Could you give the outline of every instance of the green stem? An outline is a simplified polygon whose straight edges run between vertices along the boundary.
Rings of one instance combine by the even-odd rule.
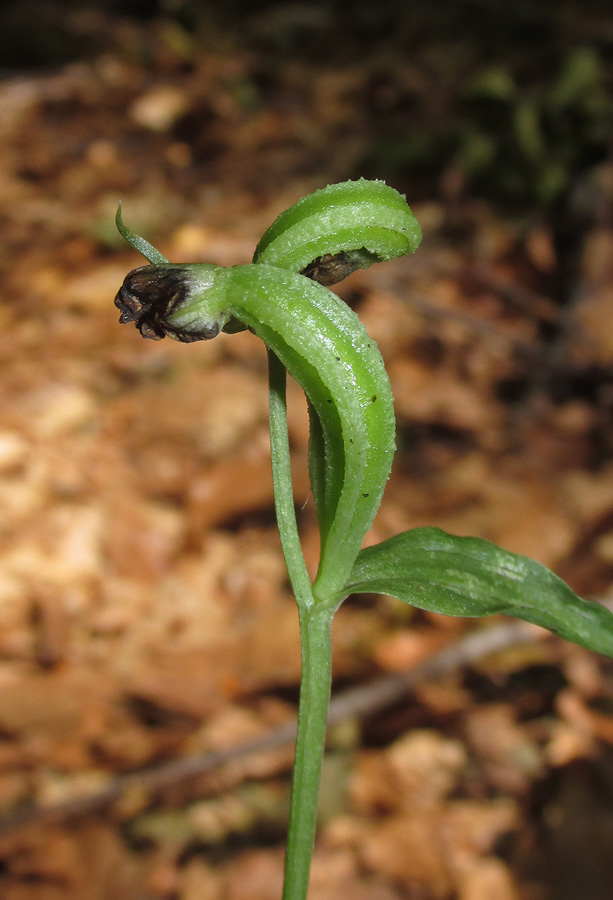
[[[296,520],[291,473],[286,396],[286,369],[273,352],[269,348],[268,353],[269,392],[269,421],[274,499],[278,526],[282,548],[289,577],[299,608],[309,608],[313,603],[312,587],[302,552]]]
[[[302,655],[302,669],[296,745],[292,784],[292,791],[282,900],[303,900],[307,897],[310,867],[316,829],[318,798],[331,686],[331,627],[334,611],[317,605],[308,609],[300,609],[300,620]]]
[[[275,355],[269,350],[269,391],[271,452],[276,513],[283,551],[290,579],[298,605],[300,624],[302,669],[290,816],[285,864],[283,900],[305,900],[308,890],[309,876],[316,829],[318,797],[331,687],[331,625],[336,606],[320,602],[316,604],[301,548],[295,514],[291,475],[286,403],[286,370]]]

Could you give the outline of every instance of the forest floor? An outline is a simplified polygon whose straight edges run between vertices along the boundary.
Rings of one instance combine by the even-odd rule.
[[[130,228],[145,234],[173,261],[248,263],[258,238],[278,213],[297,198],[329,182],[356,176],[368,152],[380,85],[366,65],[310,65],[298,57],[280,66],[231,44],[197,54],[168,23],[139,29],[125,21],[108,52],[45,72],[16,74],[0,82],[0,287],[0,896],[5,900],[261,900],[280,895],[291,747],[285,732],[294,715],[300,668],[296,610],[287,584],[274,519],[268,443],[265,351],[251,334],[223,335],[207,345],[143,342],[133,328],[119,327],[113,299],[127,271],[142,263],[113,233],[118,198]],[[613,378],[613,231],[610,216],[595,214],[583,240],[569,315],[548,292],[560,263],[550,226],[539,216],[504,217],[485,201],[462,193],[449,170],[442,190],[429,190],[406,175],[393,184],[407,194],[425,234],[416,256],[353,274],[337,291],[358,312],[385,357],[397,405],[399,450],[371,542],[420,524],[483,537],[549,565],[583,595],[606,600],[613,574]],[[364,716],[347,715],[331,729],[310,898],[366,900],[608,900],[613,882],[613,668],[611,662],[535,630],[488,653],[421,680],[390,703],[384,685],[460,643],[466,633],[504,623],[450,619],[413,611],[386,597],[346,601],[334,630],[335,691],[381,684],[381,697]],[[317,534],[305,467],[308,424],[304,400],[296,385],[290,387],[290,430],[296,465],[296,498],[309,566],[317,565]],[[270,747],[233,756],[233,750],[269,737]],[[407,61],[398,80],[413,85],[420,73]],[[612,193],[613,169],[603,165],[597,176]]]

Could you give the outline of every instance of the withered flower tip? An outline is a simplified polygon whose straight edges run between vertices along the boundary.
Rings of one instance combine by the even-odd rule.
[[[183,303],[189,299],[191,287],[190,276],[187,267],[170,266],[144,266],[129,272],[115,298],[114,303],[121,313],[119,320],[121,324],[133,322],[144,338],[159,340],[166,336],[181,342],[191,342],[214,337],[219,331],[219,327],[198,328],[174,325],[169,321],[169,317],[180,308]]]
[[[299,272],[300,274],[313,280],[324,286],[330,286],[339,282],[358,269],[366,268],[377,261],[377,256],[363,248],[355,251],[341,251],[335,254],[326,254],[315,259]]]

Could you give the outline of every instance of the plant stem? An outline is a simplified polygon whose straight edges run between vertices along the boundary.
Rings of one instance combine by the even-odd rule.
[[[296,519],[291,475],[286,396],[286,369],[273,352],[268,349],[269,397],[269,421],[274,499],[277,521],[283,553],[289,577],[300,610],[312,606],[314,602],[311,583],[302,552]]]
[[[309,609],[300,609],[300,619],[302,658],[302,669],[297,733],[292,785],[292,794],[284,873],[283,900],[304,900],[307,896],[310,867],[316,829],[318,798],[331,685],[331,628],[333,611],[315,605]]]
[[[300,625],[302,669],[290,816],[284,873],[283,900],[305,900],[308,890],[309,876],[316,829],[318,797],[331,687],[331,625],[336,606],[315,601],[300,543],[295,513],[291,475],[286,400],[286,370],[275,355],[269,350],[269,391],[271,452],[276,513],[283,552],[290,579],[298,605]]]

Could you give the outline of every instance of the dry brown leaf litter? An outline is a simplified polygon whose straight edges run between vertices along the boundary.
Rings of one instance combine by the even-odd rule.
[[[159,75],[110,56],[47,76],[9,80],[0,87],[3,304],[0,314],[1,407],[0,442],[0,802],[4,813],[24,803],[50,804],[109,782],[114,774],[200,750],[230,746],[260,735],[289,717],[299,674],[297,624],[274,531],[266,429],[265,358],[248,334],[193,347],[142,343],[134,331],[118,328],[112,299],[127,269],[137,264],[134,254],[106,246],[118,197],[132,226],[153,229],[169,257],[246,263],[258,236],[278,211],[305,191],[343,176],[362,152],[367,124],[352,105],[361,70],[306,75],[299,64],[285,74],[287,92],[247,115],[227,84],[249,74],[253,59],[207,55],[189,74],[171,59]],[[422,523],[478,534],[558,568],[581,591],[602,591],[611,582],[613,495],[610,464],[593,467],[592,432],[606,427],[601,409],[580,398],[557,408],[547,402],[518,418],[498,394],[497,383],[517,370],[516,343],[531,344],[538,331],[534,317],[506,301],[496,286],[522,276],[511,254],[518,234],[478,207],[469,214],[472,241],[490,281],[467,276],[465,256],[439,230],[446,213],[435,202],[424,207],[425,256],[354,276],[339,292],[358,307],[389,365],[399,418],[401,452],[371,541]],[[534,832],[521,805],[537,779],[576,760],[595,758],[612,741],[610,713],[598,710],[611,691],[600,669],[580,674],[585,652],[570,650],[554,705],[526,722],[497,700],[474,706],[475,692],[455,678],[419,689],[411,710],[389,715],[387,748],[362,749],[354,736],[347,753],[348,796],[324,826],[313,867],[312,898],[541,899],[497,849],[505,836]],[[228,765],[218,774],[157,798],[129,796],[107,815],[3,836],[1,894],[9,900],[84,900],[145,895],[166,900],[267,898],[279,894],[286,776],[291,756],[285,749]],[[364,679],[414,664],[466,626],[379,602],[343,609],[334,635],[338,679]],[[603,227],[589,237],[582,276],[585,293],[573,354],[588,364],[611,362],[610,229]],[[296,455],[297,489],[309,565],[316,563],[316,536],[304,468],[306,437],[304,406],[294,391],[290,427]],[[541,229],[525,240],[526,258],[544,273],[551,264],[551,244]],[[501,661],[486,676],[500,682],[536,661]],[[147,830],[147,816],[159,810],[170,815],[166,829]],[[267,828],[274,848],[257,848],[257,834]],[[247,834],[256,848],[231,850]],[[535,664],[553,665],[546,650]]]

